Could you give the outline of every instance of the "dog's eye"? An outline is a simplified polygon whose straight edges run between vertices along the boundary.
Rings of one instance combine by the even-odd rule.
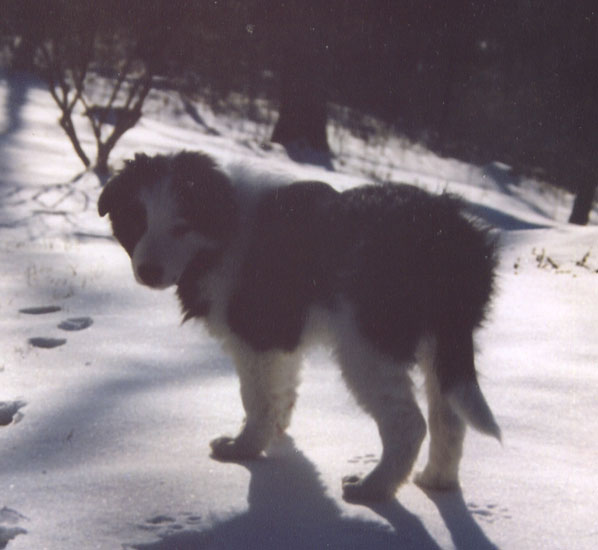
[[[193,229],[191,225],[184,223],[179,223],[174,226],[171,230],[171,234],[176,237],[182,236],[186,234],[191,231]]]

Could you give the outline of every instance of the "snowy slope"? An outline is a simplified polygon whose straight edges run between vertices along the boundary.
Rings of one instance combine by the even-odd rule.
[[[370,469],[381,451],[374,423],[354,405],[324,349],[307,357],[300,400],[288,438],[279,442],[269,458],[241,465],[220,463],[209,459],[208,441],[223,433],[234,433],[243,417],[233,365],[197,323],[182,325],[173,292],[154,292],[134,284],[126,254],[110,239],[108,224],[94,212],[100,184],[90,174],[70,183],[81,167],[56,122],[58,114],[46,90],[33,80],[10,78],[0,84],[0,548],[64,550],[136,548],[159,550],[275,548],[382,549],[595,548],[598,543],[596,520],[598,508],[598,338],[598,226],[574,227],[565,224],[572,198],[533,181],[516,181],[503,165],[471,166],[392,140],[383,147],[367,146],[345,133],[334,171],[292,163],[280,148],[262,148],[256,137],[266,132],[232,119],[217,118],[199,105],[203,117],[221,135],[208,134],[186,113],[176,94],[154,95],[139,126],[127,134],[114,152],[113,162],[141,152],[202,149],[226,161],[246,160],[303,177],[321,178],[341,189],[367,180],[364,175],[414,183],[433,191],[451,190],[470,200],[472,211],[498,227],[503,245],[497,298],[490,318],[478,335],[480,381],[504,433],[503,445],[470,431],[462,466],[462,493],[428,494],[407,482],[393,503],[369,507],[346,504],[341,498],[341,476]],[[26,309],[54,305],[57,310],[41,313]],[[426,451],[424,446],[417,464],[422,467]]]

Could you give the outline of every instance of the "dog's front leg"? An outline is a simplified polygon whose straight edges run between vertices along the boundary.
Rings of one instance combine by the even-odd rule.
[[[299,361],[289,355],[276,352],[259,353],[235,351],[235,362],[240,381],[242,400],[246,415],[244,424],[239,434],[235,438],[224,436],[211,441],[213,457],[222,460],[242,460],[255,458],[267,449],[274,436],[283,433],[289,425],[297,394]]]

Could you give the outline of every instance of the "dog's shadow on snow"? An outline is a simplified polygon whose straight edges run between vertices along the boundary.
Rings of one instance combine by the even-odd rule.
[[[172,528],[165,524],[157,542],[124,546],[136,550],[185,550],[288,549],[325,548],[329,550],[344,550],[348,548],[371,550],[393,548],[420,550],[436,550],[440,548],[418,518],[407,510],[397,501],[382,505],[371,506],[371,509],[390,523],[392,530],[377,522],[347,517],[327,494],[314,466],[294,445],[292,439],[286,438],[284,444],[285,449],[266,459],[239,463],[251,473],[248,496],[248,508],[244,513],[218,523],[205,530],[198,530],[199,525],[175,523],[175,518],[163,517],[173,522]],[[458,517],[461,512],[468,514],[465,506],[455,511],[456,517],[446,519],[441,505],[436,503],[452,534],[457,548],[473,548],[465,544],[472,541],[478,544],[472,547],[484,550],[495,548],[477,527],[478,536],[468,540],[466,535],[457,541],[451,526],[453,520],[460,525],[470,525]]]
[[[467,550],[471,549],[482,550],[498,550],[497,546],[490,541],[474,519],[463,498],[461,491],[440,492],[432,491],[424,491],[427,497],[435,504],[441,517],[450,533],[453,545],[458,550]],[[399,534],[403,526],[403,513],[404,509],[396,500],[389,503],[375,504],[368,506],[381,517],[387,520]],[[399,545],[395,548],[412,547]],[[435,542],[433,547],[438,548]],[[422,546],[423,549],[429,546]]]
[[[450,532],[455,549],[497,550],[497,546],[491,542],[473,518],[473,516],[465,502],[461,490],[454,492],[444,492],[424,491],[425,493],[436,506],[446,526]]]

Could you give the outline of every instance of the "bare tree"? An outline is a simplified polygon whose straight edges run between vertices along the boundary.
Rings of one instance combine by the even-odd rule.
[[[142,115],[142,106],[152,86],[152,76],[148,68],[143,68],[140,72],[136,72],[130,58],[123,63],[123,68],[113,86],[112,92],[107,102],[103,105],[91,104],[85,99],[85,94],[81,94],[81,101],[85,107],[85,115],[91,123],[97,146],[97,153],[95,170],[101,173],[108,173],[108,156],[122,135],[137,124]],[[112,126],[112,130],[104,136],[103,129],[107,126]]]
[[[76,68],[72,67],[69,69],[64,66],[64,59],[59,50],[58,43],[42,44],[40,48],[46,65],[44,73],[47,81],[50,93],[61,111],[59,123],[69,138],[78,156],[87,169],[92,163],[83,149],[73,122],[73,112],[79,101],[83,91],[85,75],[87,73],[90,55],[82,55],[81,66]]]
[[[98,39],[96,28],[87,25],[74,41],[73,35],[52,37],[40,45],[40,57],[44,75],[47,81],[50,92],[61,112],[59,123],[71,142],[76,153],[86,168],[92,168],[98,173],[108,173],[108,160],[110,153],[123,134],[136,125],[141,116],[143,103],[152,86],[152,75],[146,64],[136,59],[134,50],[127,52],[125,57],[115,62],[116,78],[106,80],[106,86],[109,93],[106,100],[97,103],[92,100],[90,81],[93,64],[96,59],[96,52]],[[78,106],[91,126],[96,144],[96,158],[92,167],[92,162],[82,146],[73,117]]]
[[[284,55],[283,64],[280,76],[281,81],[279,117],[270,140],[288,146],[302,144],[312,150],[326,154],[330,152],[326,134],[327,116],[327,108],[326,93],[323,85],[316,76],[322,69],[322,65],[315,54],[301,52],[294,48],[288,47]]]
[[[288,149],[297,147],[322,154],[326,156],[331,154],[327,138],[327,108],[330,67],[329,43],[334,25],[334,16],[325,3],[306,3],[299,0],[291,0],[287,2],[274,2],[266,8],[263,3],[255,2],[252,14],[258,22],[258,36],[261,28],[267,50],[271,52],[277,70],[279,85],[278,97],[279,101],[279,116],[271,136],[271,141],[282,144]]]

